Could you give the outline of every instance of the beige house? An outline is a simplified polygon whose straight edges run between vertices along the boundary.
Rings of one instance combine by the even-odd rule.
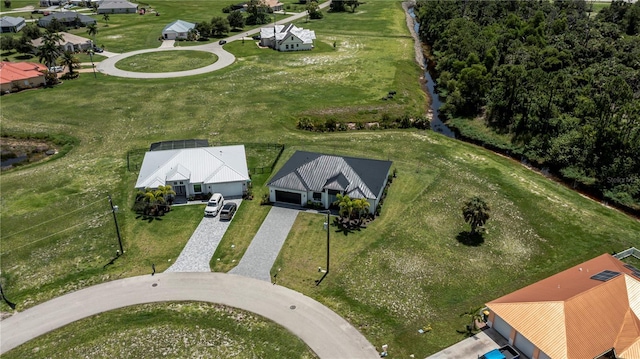
[[[45,79],[44,72],[48,69],[43,65],[38,63],[20,62],[15,63],[3,61],[0,64],[0,90],[2,94],[19,91],[25,89],[34,88],[42,86],[45,84]]]
[[[78,52],[87,50],[92,47],[92,40],[79,36],[64,32],[58,33],[62,36],[63,40],[58,42],[59,47],[64,51]],[[37,48],[42,45],[42,38],[37,38],[39,39],[32,40],[32,45]]]

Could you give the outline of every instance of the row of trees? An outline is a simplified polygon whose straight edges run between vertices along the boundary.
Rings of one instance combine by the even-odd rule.
[[[487,126],[499,133],[510,134],[512,148],[531,160],[558,171],[566,177],[600,190],[606,197],[640,209],[640,90],[640,2],[632,3],[616,0],[596,15],[590,4],[582,0],[568,1],[541,1],[477,2],[461,0],[433,1],[420,0],[417,4],[417,16],[421,25],[420,34],[422,40],[430,45],[436,62],[437,88],[445,103],[439,111],[449,117],[484,118]]]
[[[347,195],[337,194],[334,204],[339,206],[339,213],[343,221],[345,220],[356,219],[358,223],[358,225],[362,222],[362,218],[368,214],[370,205],[366,198],[362,198],[352,199]]]

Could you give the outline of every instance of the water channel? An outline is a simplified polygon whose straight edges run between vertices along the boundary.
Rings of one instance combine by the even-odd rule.
[[[455,133],[443,123],[439,115],[439,108],[441,107],[442,103],[438,95],[435,90],[435,83],[429,71],[429,60],[425,57],[423,57],[423,67],[425,70],[424,76],[426,80],[425,87],[431,99],[431,113],[432,111],[431,129],[448,137],[455,138]],[[420,25],[417,21],[413,7],[406,9],[413,20],[415,34],[419,34],[419,27]],[[417,37],[416,41],[421,41]]]

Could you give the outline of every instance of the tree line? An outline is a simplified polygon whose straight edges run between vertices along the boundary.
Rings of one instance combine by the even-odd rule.
[[[448,118],[482,118],[487,126],[496,132],[510,135],[513,148],[530,160],[556,171],[566,178],[598,190],[604,197],[640,210],[640,2],[632,3],[616,0],[596,14],[591,4],[583,0],[563,1],[510,1],[418,0],[416,8],[421,40],[431,46],[431,53],[436,63],[435,70],[437,90],[445,102],[440,111]]]

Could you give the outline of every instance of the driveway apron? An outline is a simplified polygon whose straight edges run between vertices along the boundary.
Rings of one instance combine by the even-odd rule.
[[[210,272],[210,261],[214,253],[224,234],[228,228],[231,221],[220,221],[218,216],[214,217],[204,217],[194,232],[174,264],[169,267],[165,272]],[[228,200],[225,202],[234,202],[240,205],[241,200]]]
[[[238,265],[230,271],[230,273],[267,281],[270,281],[270,271],[300,210],[278,207],[273,206]]]

